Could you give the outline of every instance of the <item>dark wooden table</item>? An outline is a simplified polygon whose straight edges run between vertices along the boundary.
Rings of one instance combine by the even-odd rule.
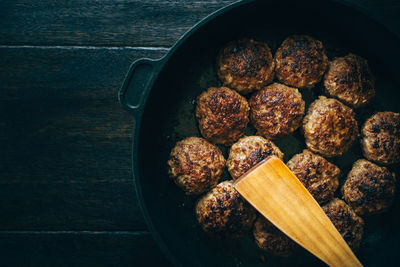
[[[196,0],[174,1],[162,0],[152,1],[118,0],[88,1],[45,0],[39,1],[17,0],[2,0],[0,6],[0,266],[55,266],[166,265],[167,261],[153,240],[140,213],[131,173],[131,131],[133,120],[120,108],[117,98],[117,93],[130,64],[140,57],[158,58],[165,54],[178,38],[193,25],[208,14],[234,1],[200,1]],[[380,20],[393,31],[400,35],[400,3],[396,0],[352,0],[355,4]]]

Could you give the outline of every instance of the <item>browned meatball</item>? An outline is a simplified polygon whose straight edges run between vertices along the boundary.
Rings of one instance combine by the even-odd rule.
[[[271,141],[264,138],[260,136],[247,136],[242,138],[231,147],[227,163],[227,167],[229,172],[234,180],[237,179],[254,166],[259,162],[271,155],[275,155],[283,160],[284,155],[276,145]]]
[[[362,147],[364,156],[368,159],[383,164],[391,164],[400,162],[400,114],[391,112],[379,112],[368,119],[363,126],[362,131]]]
[[[302,99],[302,96],[298,89],[286,86],[278,83],[273,84],[268,86],[254,94],[251,98],[249,102],[251,109],[251,118],[254,126],[259,132],[261,134],[267,138],[272,139],[280,138],[290,134],[297,129],[301,125],[301,121],[305,111],[305,103]]]
[[[321,156],[314,154],[308,150],[304,150],[303,152],[292,157],[287,163],[287,165],[308,190],[311,194],[320,204],[328,201],[333,198],[335,192],[339,185],[339,181],[340,169],[335,165],[329,162]]]
[[[220,150],[215,145],[211,144],[202,138],[194,137],[190,137],[176,143],[170,154],[170,158],[168,161],[170,178],[173,178],[174,182],[188,194],[201,194],[211,189],[217,184],[219,180],[226,162]]]
[[[277,78],[283,83],[298,88],[313,88],[315,84],[321,81],[322,77],[328,66],[328,59],[325,53],[325,49],[320,41],[306,35],[294,35],[285,39],[276,52],[275,59],[276,68],[275,69]]]
[[[276,256],[286,257],[291,255],[294,251],[297,245],[293,240],[288,237],[263,216],[259,216],[255,222],[253,229],[253,235],[256,243],[259,248],[272,254]]]
[[[321,96],[311,104],[303,121],[303,128],[307,147],[313,151],[328,157],[338,156],[347,151],[358,135],[358,124],[354,116],[355,114],[353,110],[335,99],[334,99]]]
[[[359,215],[367,215],[381,212],[387,209],[392,203],[394,199],[396,186],[396,181],[395,174],[390,172],[387,168],[379,166],[362,158],[354,163],[352,169],[349,173],[346,181],[342,189],[342,192],[345,200],[354,210]]]
[[[258,90],[272,82],[274,75],[274,61],[270,49],[266,43],[247,39],[243,39],[238,41],[228,43],[219,53],[217,60],[217,68],[218,74],[224,85],[236,90],[242,94],[246,94],[254,90]]]
[[[322,208],[344,239],[350,247],[351,249],[356,250],[359,248],[359,245],[362,238],[363,232],[364,221],[342,200],[335,198],[324,206]]]
[[[328,94],[331,96],[343,101],[347,104],[356,108],[366,105],[375,95],[374,85],[375,81],[367,62],[364,58],[353,54],[348,54],[347,56],[334,59],[330,64],[330,66],[324,78],[324,85]]]
[[[251,228],[256,217],[256,212],[253,207],[240,197],[239,193],[234,189],[232,181],[224,181],[219,184],[213,189],[199,200],[196,206],[196,215],[199,223],[205,232],[221,237],[236,237],[248,232]]]
[[[230,145],[244,135],[247,125],[249,122],[249,105],[244,97],[240,95],[236,92],[226,87],[211,87],[197,97],[196,116],[202,136],[214,144]]]
[[[215,88],[217,87],[211,87],[200,95],[197,99],[196,116],[198,120],[200,131],[203,137],[216,144],[230,145],[242,136],[243,136],[247,125],[249,121],[249,106],[246,99],[235,91],[225,87]]]

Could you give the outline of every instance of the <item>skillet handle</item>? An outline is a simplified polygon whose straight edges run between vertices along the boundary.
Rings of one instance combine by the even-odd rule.
[[[119,101],[124,108],[137,120],[140,116],[145,102],[156,77],[160,68],[161,63],[162,59],[156,60],[145,58],[136,60],[131,66],[125,78],[122,86],[119,92]]]

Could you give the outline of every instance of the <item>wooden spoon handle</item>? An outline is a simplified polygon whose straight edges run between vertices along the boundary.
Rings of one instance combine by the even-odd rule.
[[[283,162],[275,156],[271,156],[257,165],[236,181],[234,185],[237,191],[254,207],[273,224],[288,236],[330,266],[362,266],[340,234],[330,220],[316,201],[304,186]]]

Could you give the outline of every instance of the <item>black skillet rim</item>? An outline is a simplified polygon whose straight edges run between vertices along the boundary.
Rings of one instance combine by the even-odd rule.
[[[132,167],[136,193],[141,211],[147,225],[155,241],[171,263],[176,266],[182,266],[181,262],[174,253],[172,253],[161,237],[156,228],[151,221],[149,213],[145,203],[144,203],[142,190],[140,181],[138,161],[138,143],[140,131],[141,119],[142,121],[144,107],[147,101],[147,95],[141,104],[141,107],[135,115],[134,118],[135,123],[134,126],[132,150],[133,151],[132,158]],[[156,72],[152,80],[148,85],[150,91],[158,77],[159,72],[163,69],[166,63],[179,48],[183,45],[186,40],[194,34],[202,27],[217,17],[233,9],[251,3],[259,1],[257,0],[239,0],[216,11],[207,16],[197,23],[183,35],[178,40],[169,51],[167,54],[158,60],[158,65],[154,72]],[[368,13],[366,9],[361,6],[346,0],[329,0],[327,1],[344,7],[360,13],[369,18],[376,24],[386,29],[390,34],[395,36],[398,41],[400,36],[380,22],[378,17]]]

